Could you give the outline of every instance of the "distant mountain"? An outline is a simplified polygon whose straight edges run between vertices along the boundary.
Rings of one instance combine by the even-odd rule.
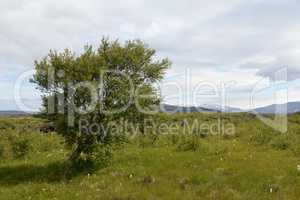
[[[202,112],[219,112],[219,110],[212,109],[203,107],[199,107],[191,106],[190,107],[180,106],[166,104],[162,104],[161,106],[161,110],[162,112],[171,113],[185,113]]]
[[[181,113],[202,112],[224,112],[228,113],[249,112],[253,112],[265,114],[271,114],[275,113],[280,114],[285,113],[285,106],[287,109],[286,108],[287,112],[289,114],[300,112],[300,102],[288,102],[290,103],[282,104],[275,104],[263,107],[257,108],[253,110],[244,110],[237,108],[233,107],[225,106],[225,108],[220,108],[222,107],[216,104],[205,104],[198,107],[193,106],[189,107],[172,105],[165,104],[161,105],[164,107],[163,112],[172,113]]]
[[[208,109],[219,110],[217,111],[222,112],[235,113],[240,112],[245,112],[245,111],[239,108],[232,107],[226,106],[223,108],[219,105],[217,104],[205,104],[201,106]]]
[[[222,107],[216,104],[205,104],[197,107],[193,106],[188,107],[184,106],[171,105],[167,104],[163,104],[162,107],[165,108],[161,111],[165,112],[170,113],[177,113],[175,112],[183,113],[202,112],[228,112],[232,113],[239,112],[246,112],[241,109],[227,106],[224,108],[220,108]]]
[[[21,111],[0,111],[0,116],[21,116],[33,114],[34,113],[29,113]]]
[[[253,112],[265,114],[279,113],[284,113],[285,107],[287,107],[287,113],[290,114],[300,112],[300,102],[288,102],[290,103],[282,104],[275,104],[263,107],[257,108],[253,110],[248,111],[237,108],[231,107],[226,106],[226,107],[222,109],[219,105],[213,104],[210,105],[206,104],[203,105],[198,107],[193,106],[187,107],[189,106],[181,106],[165,104],[162,104],[160,109],[162,112],[171,113],[184,113],[205,112],[225,112],[229,113],[246,112]],[[22,116],[34,114],[34,112],[29,113],[29,112],[18,111],[14,110],[11,110],[7,111],[0,111],[0,116]]]
[[[288,109],[286,109],[288,114],[297,113],[295,112],[300,112],[300,102],[288,102],[290,103],[280,104],[275,104],[263,107],[257,108],[252,111],[254,111],[258,113],[263,113],[267,114],[270,113],[275,113],[280,114],[285,113],[285,107]]]

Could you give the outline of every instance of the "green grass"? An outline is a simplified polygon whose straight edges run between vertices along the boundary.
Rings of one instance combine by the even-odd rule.
[[[65,163],[69,152],[64,146],[62,138],[56,135],[42,135],[36,128],[43,122],[39,119],[33,118],[4,118],[0,120],[13,123],[16,127],[0,130],[1,138],[0,145],[4,146],[6,151],[0,160],[0,199],[10,200],[15,199],[80,199],[127,200],[134,199],[138,200],[147,199],[215,199],[226,200],[239,199],[243,200],[250,199],[256,200],[265,199],[284,199],[295,200],[300,198],[300,173],[297,169],[297,165],[300,164],[300,151],[298,147],[300,143],[300,115],[289,116],[289,130],[287,134],[283,135],[269,128],[255,118],[245,114],[233,114],[227,116],[223,116],[226,120],[236,124],[236,135],[232,137],[210,136],[203,138],[191,136],[183,136],[175,139],[168,135],[160,136],[154,143],[150,142],[147,146],[147,138],[132,140],[122,148],[115,150],[112,164],[91,174],[85,172],[69,175],[68,168]],[[22,134],[31,139],[31,148],[24,158],[15,158],[10,155],[8,135]],[[180,114],[171,116],[159,116],[157,120],[168,121],[180,121],[186,118],[212,122],[218,118],[217,114]],[[29,124],[25,133],[17,132]]]

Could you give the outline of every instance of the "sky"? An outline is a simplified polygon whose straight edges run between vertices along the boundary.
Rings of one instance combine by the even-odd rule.
[[[165,103],[181,105],[210,105],[219,104],[226,98],[226,105],[245,109],[249,109],[274,103],[290,101],[300,101],[300,11],[300,0],[294,0],[188,0],[184,1],[180,0],[113,0],[109,1],[99,0],[0,0],[0,110],[19,110],[25,108],[34,110],[40,107],[39,93],[33,85],[27,81],[34,72],[34,60],[38,60],[45,56],[50,49],[61,50],[65,48],[70,48],[76,52],[82,52],[84,45],[88,44],[97,46],[103,36],[122,41],[134,39],[141,39],[152,48],[156,49],[158,58],[168,57],[173,63],[160,86],[163,99]],[[22,99],[22,107],[17,99]]]

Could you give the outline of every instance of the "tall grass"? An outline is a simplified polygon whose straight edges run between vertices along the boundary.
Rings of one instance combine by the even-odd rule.
[[[297,167],[300,163],[299,157],[300,153],[300,114],[289,115],[288,133],[280,133],[275,131],[261,122],[250,114],[217,114],[193,113],[170,115],[162,114],[155,116],[154,121],[161,123],[178,123],[180,128],[171,134],[156,134],[154,130],[149,134],[141,133],[133,138],[124,136],[113,139],[118,141],[112,152],[113,160],[109,162],[105,160],[105,151],[98,154],[101,163],[109,163],[93,172],[87,171],[76,173],[68,166],[67,158],[70,151],[64,144],[63,138],[56,134],[44,134],[39,132],[39,128],[45,121],[41,119],[28,117],[24,118],[1,118],[3,129],[0,128],[0,199],[106,199],[223,199],[271,199],[298,199],[300,195],[300,172]],[[198,131],[184,132],[183,121],[186,120],[191,122],[195,119],[210,124],[220,119],[226,124],[231,123],[235,124],[236,135],[229,137],[221,135],[215,135],[207,131],[204,138]]]

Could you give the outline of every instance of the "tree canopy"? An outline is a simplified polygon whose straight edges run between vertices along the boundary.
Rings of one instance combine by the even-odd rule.
[[[166,70],[171,64],[168,59],[158,59],[156,55],[156,51],[139,40],[128,41],[123,44],[118,41],[112,41],[108,39],[102,39],[99,47],[95,49],[91,46],[85,46],[84,51],[79,55],[69,49],[59,52],[51,50],[47,56],[40,60],[35,62],[35,66],[36,72],[31,82],[35,82],[43,95],[43,102],[44,110],[48,117],[56,123],[58,133],[64,136],[67,143],[74,148],[71,160],[78,160],[83,153],[90,157],[93,153],[95,148],[107,143],[110,135],[109,131],[98,130],[98,134],[91,134],[87,129],[84,133],[80,128],[80,124],[83,119],[90,124],[96,123],[105,128],[110,121],[117,121],[124,118],[129,121],[135,123],[142,122],[145,117],[151,112],[154,106],[160,104],[160,99],[154,84],[162,79]]]

